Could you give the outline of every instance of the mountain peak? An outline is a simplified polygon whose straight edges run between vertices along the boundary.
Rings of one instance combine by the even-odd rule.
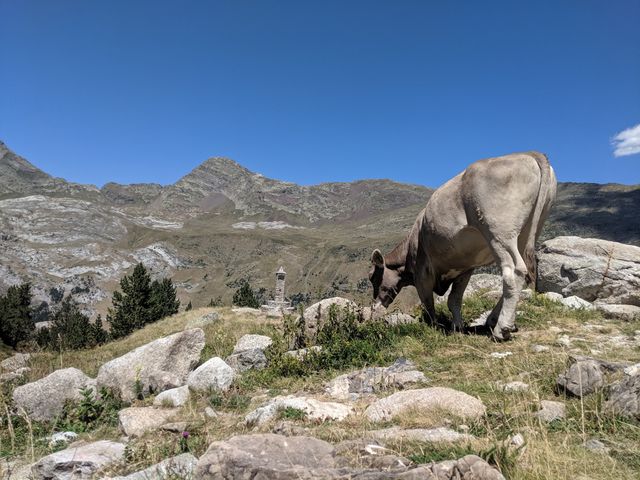
[[[17,155],[7,147],[5,143],[0,140],[0,195],[25,194],[31,193],[35,189],[51,182],[54,178],[33,165],[25,159]]]

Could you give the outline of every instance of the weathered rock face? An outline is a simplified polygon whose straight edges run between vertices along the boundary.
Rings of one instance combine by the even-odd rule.
[[[121,410],[118,415],[119,423],[120,427],[126,436],[130,436],[137,437],[141,436],[148,431],[156,430],[173,418],[177,413],[179,409],[171,409],[151,407],[132,407]]]
[[[141,471],[130,474],[126,476],[117,477],[113,477],[108,480],[140,480],[163,479],[174,479],[172,478],[189,479],[194,478],[194,472],[198,461],[196,457],[189,453],[185,453],[174,457],[166,459],[159,463]]]
[[[605,403],[605,410],[629,417],[634,417],[640,420],[640,372],[633,375],[628,375],[619,382],[613,385],[610,390],[608,399]]]
[[[336,449],[328,443],[311,437],[304,436],[288,437],[272,434],[257,434],[232,437],[228,441],[214,442],[200,459],[196,469],[196,478],[204,480],[221,480],[225,479],[246,480],[254,479],[267,480],[332,479],[354,479],[381,480],[386,479],[425,480],[505,480],[499,472],[477,456],[469,455],[459,459],[415,467],[407,467],[405,462],[394,455],[382,455],[363,458],[357,467],[350,466],[347,459],[338,455]]]
[[[109,441],[98,441],[92,443],[70,448],[45,456],[32,466],[31,471],[33,480],[73,480],[90,479],[97,470],[124,458],[125,444]]]
[[[190,373],[187,379],[187,384],[190,389],[197,392],[207,392],[210,390],[217,390],[226,391],[233,381],[235,374],[233,370],[228,364],[218,357],[213,357]]]
[[[367,368],[339,376],[332,380],[326,385],[325,390],[329,395],[337,399],[346,400],[354,400],[363,394],[367,394],[393,387],[398,388],[404,388],[417,383],[426,382],[427,380],[424,374],[416,369],[416,366],[410,361],[403,358],[398,360],[388,367],[375,367]]]
[[[560,390],[577,397],[582,397],[592,393],[605,386],[605,378],[599,362],[590,359],[575,362],[563,373],[559,375],[557,382],[557,386]]]
[[[250,425],[259,425],[275,418],[279,411],[288,408],[299,410],[303,412],[309,420],[316,420],[320,421],[331,420],[339,421],[344,419],[353,412],[353,407],[335,402],[326,402],[306,397],[285,396],[274,398],[266,404],[250,413],[245,418],[245,422]]]
[[[52,420],[62,413],[65,402],[69,400],[77,400],[81,398],[80,390],[84,388],[91,388],[95,390],[95,381],[76,368],[69,368],[56,371],[37,381],[17,387],[13,393],[13,399],[17,408],[23,408],[32,420],[41,421],[48,421]]]
[[[365,415],[372,421],[386,421],[401,413],[415,408],[424,411],[441,411],[460,418],[473,420],[482,417],[485,413],[485,406],[480,400],[465,393],[450,388],[440,387],[430,387],[432,388],[401,391],[379,400],[370,405],[365,411]]]
[[[605,303],[640,305],[640,247],[596,239],[585,239],[578,237],[558,237],[543,243],[538,253],[538,290],[556,292],[568,296],[574,295],[589,301],[598,300]]]
[[[136,397],[136,383],[138,382],[143,394],[159,392],[184,385],[188,375],[198,362],[205,343],[204,333],[201,329],[198,328],[177,333],[142,346],[122,356],[104,364],[98,372],[97,381],[99,387],[107,387],[113,389],[125,401],[133,401]]]
[[[338,321],[344,313],[345,309],[354,313],[358,313],[358,307],[356,303],[350,300],[340,297],[333,297],[319,301],[304,310],[302,318],[304,325],[304,331],[302,332],[304,340],[307,344],[313,344],[316,340],[318,332],[329,318],[331,309],[335,309]]]

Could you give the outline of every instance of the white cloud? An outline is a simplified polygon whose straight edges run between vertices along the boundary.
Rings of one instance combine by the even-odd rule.
[[[639,124],[624,130],[614,136],[611,143],[614,148],[614,156],[617,157],[626,156],[640,153],[640,124]]]

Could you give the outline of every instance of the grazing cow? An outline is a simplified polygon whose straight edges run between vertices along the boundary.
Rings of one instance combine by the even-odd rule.
[[[515,326],[515,310],[523,284],[536,281],[535,244],[556,194],[557,180],[545,155],[537,152],[525,152],[477,161],[435,191],[416,220],[408,236],[385,257],[378,249],[373,251],[370,276],[375,301],[387,308],[404,286],[414,285],[430,318],[435,319],[433,292],[442,296],[452,284],[447,304],[453,316],[453,329],[461,330],[463,326],[461,311],[463,294],[474,268],[496,262],[502,271],[503,285],[502,297],[485,322],[496,339],[508,339]]]

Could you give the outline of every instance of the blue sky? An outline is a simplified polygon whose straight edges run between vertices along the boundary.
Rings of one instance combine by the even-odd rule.
[[[227,156],[263,175],[304,184],[371,178],[388,178],[436,187],[478,158],[532,149],[547,153],[561,181],[640,183],[640,147],[640,98],[640,1],[401,1],[147,1],[0,1],[0,62],[0,138],[12,149],[51,174],[79,182],[101,185],[107,181],[172,183],[210,156]],[[625,130],[618,153],[633,152],[615,157],[612,140]]]

